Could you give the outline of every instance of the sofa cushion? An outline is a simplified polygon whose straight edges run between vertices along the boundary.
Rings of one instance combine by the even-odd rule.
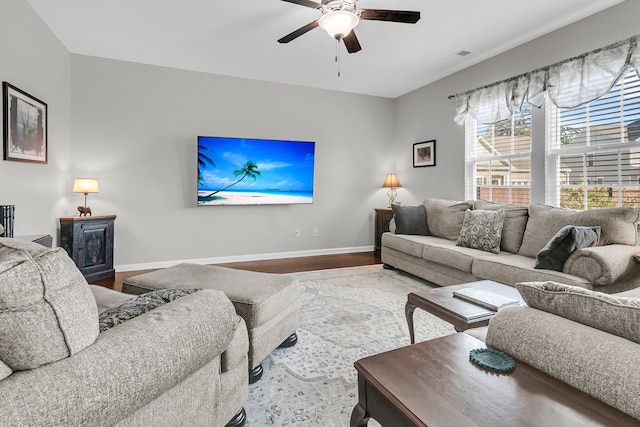
[[[426,198],[423,203],[426,211],[428,229],[432,235],[451,240],[457,240],[464,221],[465,210],[473,208],[473,203],[468,201],[462,202],[430,198]]]
[[[472,282],[477,280],[472,274],[463,271],[457,268],[451,267],[423,258],[417,258],[392,248],[383,246],[382,255],[382,261],[396,268],[442,286]],[[480,252],[471,248],[466,250]],[[429,237],[445,241],[445,239]],[[467,249],[458,247],[456,249]],[[453,244],[456,242],[447,241]]]
[[[551,270],[534,269],[535,259],[505,252],[497,254],[483,253],[473,261],[472,269],[472,273],[477,279],[492,280],[510,285],[514,285],[519,282],[536,281],[554,281],[587,288],[591,289],[593,287],[586,279],[579,277]]]
[[[473,263],[476,257],[486,252],[476,249],[457,246],[457,242],[432,236],[425,238],[423,254],[422,257],[426,260],[432,261],[442,265],[454,268],[467,273],[471,273]]]
[[[109,308],[101,313],[99,317],[99,327],[101,333],[126,321],[143,314],[160,306],[197,291],[196,289],[170,288],[148,292],[118,305]]]
[[[504,220],[500,248],[501,250],[513,253],[518,253],[521,245],[528,219],[528,207],[508,204],[502,204],[490,202],[482,200],[474,200],[474,209],[491,210],[495,210],[504,209]]]
[[[0,238],[0,359],[14,371],[32,369],[71,356],[93,343],[98,335],[98,317],[96,303],[86,281],[64,249],[60,248],[48,248],[34,243],[5,238]]]
[[[640,216],[640,211],[636,209],[627,207],[611,208],[602,208],[583,211],[577,211],[537,204],[532,204],[529,208],[529,216],[522,244],[518,253],[533,258],[558,231],[566,225],[587,226],[601,226],[601,235],[597,245],[602,246],[612,244],[636,245],[637,238],[636,223]]]
[[[563,284],[549,281],[545,282],[535,282],[517,283],[516,287],[529,307],[548,312],[591,327],[619,336],[640,344],[640,299],[615,296]]]
[[[601,230],[600,226],[590,227],[565,226],[561,228],[536,256],[535,268],[542,269],[549,269],[562,272],[565,262],[574,251],[596,245],[599,239]]]
[[[393,203],[392,208],[396,234],[423,235],[430,235],[427,225],[427,221],[425,209],[423,205],[413,206],[402,206],[394,204]]]
[[[382,243],[383,247],[389,247],[408,254],[418,258],[422,258],[426,242],[428,242],[432,236],[404,235],[385,233],[382,236]]]
[[[486,252],[499,253],[504,217],[504,210],[491,211],[487,210],[474,210],[466,209],[464,220],[456,245],[464,247],[478,249]]]

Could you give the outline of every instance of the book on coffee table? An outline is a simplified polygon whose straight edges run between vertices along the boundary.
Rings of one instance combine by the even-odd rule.
[[[513,305],[519,305],[521,301],[491,291],[475,287],[471,287],[458,290],[453,292],[453,296],[463,300],[483,307],[496,312],[505,307]]]
[[[489,319],[495,315],[495,311],[490,310],[486,309],[484,310],[480,310],[467,313],[463,312],[458,312],[454,314],[461,317],[468,322],[472,322],[485,320]]]

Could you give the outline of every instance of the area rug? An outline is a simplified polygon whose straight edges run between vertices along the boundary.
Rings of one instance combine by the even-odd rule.
[[[348,426],[351,412],[357,401],[357,373],[353,365],[358,359],[410,344],[404,309],[408,292],[434,287],[427,282],[396,270],[384,270],[381,265],[295,273],[300,282],[301,300],[301,322],[298,331],[298,342],[294,347],[276,350],[263,362],[264,374],[261,380],[249,387],[249,398],[245,407],[247,414],[247,426]],[[456,333],[451,325],[421,310],[416,310],[414,316],[416,342]],[[369,426],[380,425],[371,420]]]

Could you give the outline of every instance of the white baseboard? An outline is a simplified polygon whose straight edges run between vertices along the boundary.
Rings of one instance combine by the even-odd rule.
[[[295,258],[311,256],[353,253],[366,252],[370,252],[374,250],[374,246],[362,246],[364,247],[341,248],[310,250],[291,252],[286,252],[246,255],[207,258],[152,262],[148,263],[116,265],[114,269],[118,272],[122,272],[143,270],[165,268],[182,263],[207,264],[218,264],[236,262],[255,261],[290,258]]]

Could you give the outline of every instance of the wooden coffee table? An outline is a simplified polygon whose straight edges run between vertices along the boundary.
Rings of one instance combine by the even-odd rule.
[[[439,427],[462,426],[486,426],[497,427],[506,426],[638,426],[637,420],[538,370],[518,361],[514,372],[510,374],[496,374],[478,367],[469,360],[469,351],[476,348],[485,348],[484,343],[464,333],[459,333],[428,341],[358,360],[354,365],[358,372],[358,402],[352,412],[350,426],[355,427],[366,426],[370,417],[386,427],[421,426]]]
[[[515,287],[488,280],[483,280],[459,285],[447,286],[412,293],[408,294],[405,312],[409,330],[411,343],[415,342],[413,319],[414,308],[420,308],[454,325],[455,330],[459,332],[471,328],[486,326],[496,312],[471,303],[452,296],[454,291],[471,287],[477,287],[518,300],[523,303],[522,297]]]

